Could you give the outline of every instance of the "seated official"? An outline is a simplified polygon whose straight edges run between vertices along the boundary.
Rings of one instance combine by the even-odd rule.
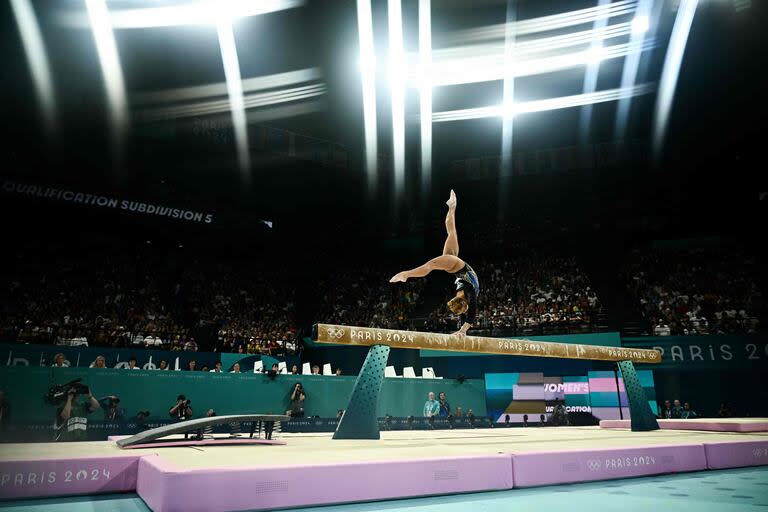
[[[423,416],[429,418],[436,416],[439,414],[440,407],[439,402],[435,400],[435,396],[434,392],[428,392],[428,399],[425,403],[423,411]]]

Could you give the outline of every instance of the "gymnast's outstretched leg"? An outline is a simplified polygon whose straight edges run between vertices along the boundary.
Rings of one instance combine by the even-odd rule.
[[[451,190],[449,200],[445,202],[448,205],[449,209],[445,219],[445,224],[447,235],[443,250],[443,255],[449,255],[458,256],[459,252],[459,247],[456,227],[455,222],[455,215],[457,200],[456,196],[453,190]]]
[[[432,259],[420,266],[413,269],[404,271],[397,274],[390,279],[390,283],[399,282],[405,282],[407,279],[417,277],[424,277],[433,270],[442,270],[451,273],[455,273],[464,266],[464,262],[456,256],[445,254]]]
[[[442,255],[432,259],[426,263],[416,268],[398,273],[390,279],[390,282],[404,282],[413,277],[424,277],[433,270],[442,270],[450,273],[454,273],[460,270],[464,267],[464,262],[458,256],[459,247],[455,224],[456,196],[453,190],[451,190],[450,197],[446,203],[449,208],[445,221],[447,236],[444,246]]]

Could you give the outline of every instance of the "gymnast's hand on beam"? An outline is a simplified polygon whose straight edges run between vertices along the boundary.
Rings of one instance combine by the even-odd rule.
[[[458,337],[465,337],[467,334],[468,329],[472,326],[468,323],[464,323],[458,331],[454,333],[451,334]]]

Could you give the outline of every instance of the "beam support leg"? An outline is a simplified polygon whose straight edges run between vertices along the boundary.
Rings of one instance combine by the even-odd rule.
[[[617,365],[622,376],[628,399],[631,419],[631,431],[645,431],[658,430],[659,426],[650,406],[633,364],[632,361],[619,361]]]
[[[382,345],[375,345],[370,348],[356,381],[347,406],[334,434],[333,439],[380,439],[380,435],[377,414],[377,408],[379,395],[383,382],[385,369],[390,351],[390,347]]]

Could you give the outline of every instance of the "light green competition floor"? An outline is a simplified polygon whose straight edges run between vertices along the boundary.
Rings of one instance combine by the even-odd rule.
[[[334,512],[392,511],[427,512],[508,512],[512,510],[566,510],[570,512],[587,512],[619,510],[623,512],[647,511],[651,512],[674,511],[709,512],[768,511],[768,466],[730,470],[701,472],[589,483],[471,494],[296,509],[293,511]],[[150,510],[136,494],[125,494],[96,497],[81,497],[18,501],[1,503],[0,509],[23,512],[145,512]]]

